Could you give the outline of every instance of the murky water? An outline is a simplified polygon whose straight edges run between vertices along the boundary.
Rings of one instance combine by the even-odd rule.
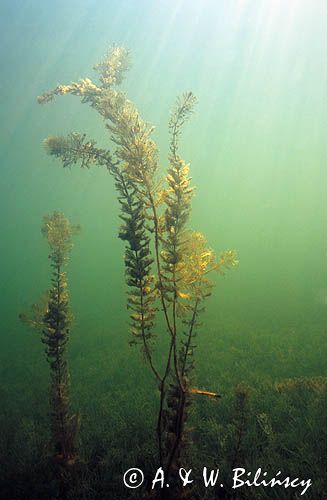
[[[112,44],[129,48],[132,62],[121,87],[145,121],[156,126],[152,136],[159,149],[158,179],[166,175],[169,164],[169,118],[177,96],[192,90],[198,101],[180,139],[179,154],[190,166],[191,184],[196,187],[188,227],[205,234],[210,248],[219,256],[221,251],[235,248],[240,265],[212,278],[216,284],[198,328],[190,388],[218,392],[223,398],[214,400],[200,395],[192,397],[192,410],[187,418],[189,444],[181,447],[182,467],[193,468],[195,486],[189,498],[297,498],[302,488],[251,486],[232,490],[232,468],[241,466],[254,473],[261,466],[271,479],[280,469],[284,477],[313,479],[305,497],[320,499],[326,490],[326,360],[327,291],[326,102],[327,64],[325,59],[327,6],[324,1],[185,1],[106,1],[34,2],[4,1],[1,6],[1,220],[1,336],[0,497],[5,499],[72,498],[142,498],[159,465],[156,426],[159,397],[158,385],[138,347],[130,347],[124,263],[124,242],[118,238],[119,205],[113,179],[105,168],[94,165],[81,171],[78,165],[63,169],[60,161],[47,155],[42,141],[51,134],[83,133],[114,154],[116,148],[101,116],[75,96],[65,95],[44,106],[37,105],[36,97],[58,85],[88,77],[100,84],[94,68]],[[77,440],[78,462],[70,487],[60,494],[51,459],[48,392],[49,370],[39,332],[29,330],[17,317],[50,288],[49,250],[41,232],[42,218],[57,209],[82,228],[74,243],[67,272],[71,307],[74,317],[68,348],[72,407],[81,413],[81,425]],[[157,315],[153,358],[160,370],[164,370],[169,342],[157,286]],[[123,484],[123,473],[132,466],[144,470],[147,484],[134,491]],[[220,468],[224,488],[203,488],[202,467]]]

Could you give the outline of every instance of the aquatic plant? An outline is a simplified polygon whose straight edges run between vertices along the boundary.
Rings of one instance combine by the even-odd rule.
[[[235,414],[233,423],[235,427],[235,434],[236,440],[233,452],[231,463],[231,471],[237,466],[242,463],[242,459],[245,459],[242,456],[242,452],[244,435],[246,431],[246,423],[248,410],[247,409],[248,402],[249,396],[249,388],[243,384],[238,384],[235,388]]]
[[[199,325],[199,315],[204,311],[204,301],[211,293],[213,284],[208,275],[214,271],[223,274],[223,270],[235,267],[238,261],[234,250],[223,251],[217,259],[201,233],[192,231],[188,227],[193,189],[189,175],[189,167],[179,154],[179,145],[182,129],[193,111],[196,99],[192,92],[187,92],[178,98],[169,121],[170,142],[168,171],[164,177],[160,173],[157,147],[152,138],[153,127],[145,122],[134,105],[117,87],[122,81],[129,64],[129,52],[120,47],[112,47],[103,61],[94,68],[99,74],[99,85],[87,78],[67,85],[60,85],[38,97],[38,102],[42,104],[52,101],[58,95],[72,94],[81,98],[82,103],[87,103],[102,116],[115,148],[114,152],[98,148],[95,141],[87,138],[84,134],[72,133],[67,136],[50,136],[45,141],[46,150],[51,155],[61,160],[64,167],[73,166],[78,163],[83,167],[98,165],[105,167],[114,178],[121,210],[122,223],[118,236],[126,242],[125,255],[126,280],[128,288],[127,305],[131,312],[130,316],[131,344],[139,344],[158,385],[160,396],[157,429],[160,462],[167,476],[173,478],[180,463],[181,452],[186,440],[187,409],[194,395],[203,395],[215,398],[220,396],[216,393],[193,388],[191,382],[194,365],[194,341]],[[164,361],[164,369],[160,370],[156,365],[153,358],[156,330],[155,321],[159,308],[163,314],[168,336],[167,351]],[[175,496],[171,480],[170,497]]]
[[[319,391],[326,391],[327,387],[327,381],[326,377],[319,376],[321,377],[303,377],[283,380],[275,383],[275,388],[279,393],[286,392],[284,393],[295,391],[300,389],[304,390]]]
[[[72,248],[72,237],[78,230],[78,226],[72,226],[67,218],[60,211],[44,217],[42,228],[42,234],[47,239],[50,249],[49,257],[52,269],[51,286],[38,303],[33,305],[29,314],[21,314],[20,319],[33,328],[39,331],[41,335],[41,340],[45,347],[45,354],[50,367],[51,384],[50,389],[50,404],[51,440],[54,460],[61,465],[66,466],[74,464],[76,460],[76,448],[75,444],[79,423],[79,413],[71,413],[69,391],[69,373],[67,357],[67,346],[72,316],[69,305],[69,299],[65,267],[69,260],[69,253]]]

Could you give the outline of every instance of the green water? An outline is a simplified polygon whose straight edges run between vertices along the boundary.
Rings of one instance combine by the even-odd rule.
[[[60,162],[47,157],[41,141],[50,134],[86,133],[102,147],[113,148],[100,116],[73,96],[65,96],[48,105],[38,106],[36,96],[58,84],[95,76],[92,69],[113,42],[131,49],[133,64],[122,86],[144,119],[155,125],[154,137],[159,147],[162,172],[167,168],[169,111],[178,94],[191,89],[199,100],[193,116],[185,128],[180,153],[191,165],[192,184],[197,187],[192,206],[191,227],[204,233],[215,252],[235,247],[240,261],[239,267],[216,279],[217,285],[210,298],[197,341],[195,386],[221,392],[222,401],[197,400],[192,409],[193,439],[186,465],[224,467],[227,478],[238,419],[233,388],[242,381],[251,389],[241,464],[252,470],[264,466],[272,476],[280,468],[298,477],[313,477],[313,485],[305,497],[319,500],[326,491],[326,393],[303,387],[290,395],[279,395],[273,384],[289,378],[326,376],[327,282],[327,171],[326,166],[327,4],[322,0],[257,1],[171,0],[103,1],[3,1],[0,6],[1,128],[1,239],[0,426],[0,497],[8,500],[54,498],[43,463],[48,434],[48,370],[39,336],[18,322],[18,313],[27,309],[49,285],[48,249],[39,229],[43,215],[58,209],[83,229],[75,241],[68,273],[71,302],[75,318],[69,348],[73,406],[81,411],[80,453],[86,465],[81,483],[70,498],[139,498],[123,486],[122,475],[127,468],[138,466],[150,472],[158,468],[154,428],[158,401],[155,384],[137,349],[130,348],[123,259],[124,245],[117,237],[119,208],[112,179],[104,169],[62,169]],[[250,488],[238,493],[238,498],[297,498],[299,491]],[[156,358],[160,364],[166,347],[159,334]],[[258,416],[266,414],[272,429],[269,433]],[[216,491],[206,491],[206,498],[226,498]],[[193,495],[204,495],[200,487]]]

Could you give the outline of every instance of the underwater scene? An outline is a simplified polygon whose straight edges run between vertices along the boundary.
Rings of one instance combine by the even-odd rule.
[[[327,107],[327,2],[321,0],[83,0],[2,0],[0,7],[1,121],[1,183],[0,490],[0,500],[249,499],[327,499],[327,178],[326,155]]]

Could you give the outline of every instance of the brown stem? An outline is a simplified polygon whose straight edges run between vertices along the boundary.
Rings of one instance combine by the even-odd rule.
[[[161,467],[163,463],[163,459],[162,432],[162,422],[163,410],[164,400],[166,392],[165,387],[165,382],[169,372],[171,361],[171,356],[173,347],[173,343],[172,338],[170,342],[170,347],[167,359],[166,367],[164,375],[161,381],[160,388],[160,403],[158,415],[157,426],[158,445],[159,449],[159,458]]]
[[[157,380],[161,383],[162,379],[159,373],[154,366],[150,350],[146,339],[145,332],[144,323],[143,302],[143,285],[144,284],[140,283],[141,295],[141,325],[141,331],[143,343],[146,355],[146,357],[149,363],[151,369],[155,376]],[[138,252],[136,250],[135,253],[136,257],[138,256]]]
[[[194,307],[191,322],[187,340],[186,346],[182,363],[182,376],[184,375],[186,367],[186,363],[189,350],[193,333],[194,325],[197,313],[198,303],[199,305],[199,299],[197,299]]]
[[[176,282],[175,271],[174,269],[173,277],[174,287],[175,287],[173,303],[173,330],[174,328],[173,342],[174,364],[176,377],[181,391],[184,392],[184,387],[181,375],[179,369],[177,355],[177,349],[176,342],[177,332],[176,311],[177,298],[176,289]]]
[[[166,465],[165,474],[166,477],[169,477],[172,465],[173,465],[182,437],[183,433],[183,426],[184,414],[186,399],[186,395],[185,391],[181,391],[180,393],[177,412],[177,419],[176,438],[173,447],[171,451]]]
[[[161,267],[160,263],[159,246],[159,235],[158,218],[156,209],[151,189],[148,182],[146,182],[147,193],[151,208],[153,213],[153,217],[155,234],[155,252],[157,269],[159,288],[161,302],[163,309],[166,322],[169,331],[172,337],[174,336],[174,332],[170,322],[166,303],[163,294],[163,285]]]

